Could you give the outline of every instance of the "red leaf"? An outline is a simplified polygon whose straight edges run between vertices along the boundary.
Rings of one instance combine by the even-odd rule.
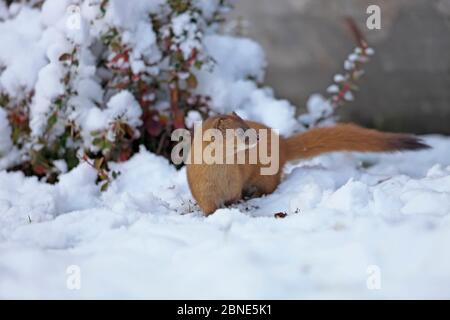
[[[140,75],[138,74],[133,74],[132,77],[132,81],[137,82],[140,80]]]
[[[131,155],[131,150],[127,149],[126,150],[122,150],[120,154],[119,155],[119,162],[124,162],[130,159]]]
[[[128,62],[129,61],[129,57],[128,50],[123,53],[117,54],[112,60],[111,58],[111,63],[117,63],[120,59],[124,60],[124,62]]]
[[[195,47],[192,51],[190,56],[188,60],[188,64],[191,65],[193,64],[197,57],[198,53],[197,49]]]
[[[274,217],[277,219],[283,219],[287,217],[287,214],[282,212],[274,214]]]
[[[9,117],[12,124],[19,125],[21,125],[28,122],[28,118],[27,115],[23,114],[23,113],[19,111],[17,112],[12,112]]]
[[[46,175],[47,171],[48,171],[47,167],[43,165],[38,164],[33,166],[33,171],[38,175]]]

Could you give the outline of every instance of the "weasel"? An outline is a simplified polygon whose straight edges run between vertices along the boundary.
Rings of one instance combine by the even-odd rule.
[[[264,129],[279,138],[279,164],[278,171],[272,175],[261,175],[261,169],[265,166],[259,160],[254,164],[208,164],[205,158],[202,162],[187,164],[187,178],[192,195],[205,215],[213,214],[218,208],[241,200],[244,194],[258,196],[273,193],[280,183],[284,165],[290,161],[314,157],[326,153],[340,151],[371,152],[388,152],[408,150],[418,150],[430,148],[422,140],[411,135],[405,134],[386,133],[360,127],[353,124],[339,124],[332,127],[315,128],[308,131],[285,138],[278,136],[271,128],[253,121],[245,121],[235,113],[212,117],[202,122],[202,133],[209,129],[218,129],[225,139],[227,129],[257,130]],[[196,145],[202,153],[213,141],[196,140],[194,137],[188,159],[193,159],[195,155],[194,150]],[[271,140],[269,134],[269,139],[257,141],[257,147],[267,147],[269,154],[275,150],[271,150]],[[234,152],[243,152],[235,148]]]

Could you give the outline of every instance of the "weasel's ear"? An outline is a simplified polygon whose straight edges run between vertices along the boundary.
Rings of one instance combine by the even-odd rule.
[[[221,130],[224,126],[224,121],[227,119],[224,117],[218,117],[214,122],[213,128]]]
[[[239,118],[240,118],[238,114],[237,113],[233,111],[231,114],[231,116],[233,116]]]

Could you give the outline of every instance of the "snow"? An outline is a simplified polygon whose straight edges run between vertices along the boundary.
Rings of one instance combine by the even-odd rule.
[[[304,124],[308,126],[317,122],[321,119],[325,117],[329,117],[333,112],[333,107],[330,101],[328,100],[320,94],[312,94],[309,98],[307,102],[307,110],[308,112],[299,116],[299,121]]]
[[[172,18],[172,31],[174,35],[174,44],[171,45],[175,48],[179,46],[182,52],[185,59],[189,59],[194,49],[200,50],[202,46],[200,40],[201,35],[197,29],[197,25],[190,22],[198,17],[188,12],[176,16]]]
[[[134,32],[128,33],[128,38],[129,46],[134,48],[131,58],[131,65],[134,73],[137,74],[145,70],[145,66],[141,59],[145,56],[150,58],[148,58],[150,64],[157,63],[161,55],[158,48],[156,44],[156,36],[154,32],[150,23],[145,22],[141,22],[137,27],[137,28]]]
[[[106,136],[110,141],[114,141],[115,137],[115,131],[112,124],[117,121],[128,124],[132,128],[134,128],[141,124],[142,109],[134,97],[129,91],[123,90],[113,96],[107,104],[107,108],[103,110],[97,107],[90,108],[86,113],[81,112],[79,121],[83,123],[84,133],[83,132],[85,142],[90,142],[93,138],[91,134],[93,132],[100,132],[103,130],[107,130]],[[136,130],[134,134],[139,134]]]
[[[150,1],[146,0],[134,0],[132,5],[125,1],[119,0],[110,0],[110,8],[107,12],[105,18],[108,23],[113,26],[118,26],[127,29],[134,30],[139,23],[143,20],[148,20],[148,12],[158,12],[161,6],[166,3],[166,0],[154,0]]]
[[[431,151],[385,155],[333,154],[287,166],[285,179],[274,194],[218,211],[208,218],[203,217],[195,206],[188,189],[184,169],[178,171],[165,160],[143,149],[128,162],[112,166],[122,173],[104,194],[95,184],[96,174],[90,166],[82,164],[72,171],[63,175],[56,185],[48,185],[18,173],[0,172],[0,298],[328,298],[449,298],[450,256],[448,249],[450,241],[450,139],[431,135],[425,139],[434,147]],[[81,269],[81,290],[69,290],[66,284],[70,265]],[[366,285],[373,266],[380,269],[381,290],[370,290]],[[289,213],[285,219],[275,219],[274,214],[280,212]]]
[[[118,118],[124,119],[128,123],[133,127],[140,125],[141,121],[140,116],[141,118],[142,112],[141,107],[135,99],[133,95],[128,91],[121,91],[110,99],[108,103],[107,108],[108,115],[111,120]]]
[[[200,122],[202,121],[202,117],[200,113],[197,111],[189,111],[187,115],[186,116],[185,123],[187,128],[190,129],[194,128],[195,123]]]
[[[38,42],[42,31],[39,12],[35,10],[24,8],[15,19],[8,20],[0,24],[0,43],[5,44],[0,46],[0,71],[2,66],[6,68],[0,75],[0,89],[13,96],[22,97],[24,90],[28,91],[33,88],[37,78],[39,69],[45,65],[45,48]]]
[[[2,19],[2,20],[8,17],[8,10],[6,4],[7,3],[1,2],[0,3],[0,19]]]
[[[64,93],[64,86],[60,80],[63,78],[63,72],[57,62],[51,62],[40,70],[37,83],[36,84],[36,91],[31,109],[31,116],[30,127],[34,135],[37,136],[41,135],[44,131],[47,124],[47,116],[51,111],[52,100],[56,98]]]
[[[198,74],[200,85],[197,93],[210,95],[212,99],[212,109],[218,113],[227,113],[235,110],[243,119],[258,121],[278,130],[283,135],[289,135],[300,126],[295,119],[295,107],[286,100],[276,99],[270,88],[260,88],[252,79],[263,81],[266,64],[264,52],[260,45],[249,39],[218,35],[209,35],[205,37],[205,45],[215,62],[213,70],[209,71],[204,70]]]

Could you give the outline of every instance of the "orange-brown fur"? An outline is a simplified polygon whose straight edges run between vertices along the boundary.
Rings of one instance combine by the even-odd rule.
[[[280,138],[279,157],[279,171],[274,175],[261,175],[260,169],[264,166],[259,163],[255,164],[187,164],[187,173],[189,186],[193,196],[202,210],[206,215],[213,214],[219,207],[241,200],[244,194],[256,196],[273,193],[282,179],[282,170],[287,161],[314,157],[324,153],[339,151],[377,152],[388,152],[406,150],[417,150],[429,147],[411,135],[388,133],[362,128],[352,124],[340,124],[333,127],[311,129],[307,132],[287,138]],[[203,130],[214,128],[221,130],[241,128],[245,130],[249,128],[258,129],[272,129],[259,123],[243,120],[233,113],[229,115],[213,117],[203,122]],[[210,143],[202,141],[202,150]],[[271,144],[269,139],[268,144],[269,149]]]

